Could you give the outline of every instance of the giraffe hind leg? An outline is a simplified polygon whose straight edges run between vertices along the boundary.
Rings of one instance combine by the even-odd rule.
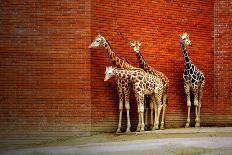
[[[199,94],[198,89],[195,89],[194,92],[194,99],[195,113],[195,127],[199,127],[198,116],[198,108],[199,104],[198,99],[198,92]]]
[[[187,97],[187,110],[188,114],[187,117],[187,121],[185,127],[188,128],[190,123],[190,110],[191,106],[190,95],[190,88],[188,84],[185,84],[184,86],[186,95]]]
[[[155,100],[153,101],[154,105],[154,109],[155,117],[152,130],[156,130],[156,121],[157,123],[156,119],[157,121],[158,111],[158,106],[156,101]]]
[[[165,93],[163,97],[163,110],[161,124],[160,129],[164,129],[164,125],[165,115],[166,109],[167,103],[166,105],[167,99],[167,93]]]
[[[162,95],[160,94],[159,93],[157,102],[158,106],[158,111],[156,123],[156,129],[159,129],[159,123],[160,113],[163,107],[162,102]]]
[[[125,101],[125,107],[127,114],[127,127],[126,131],[127,133],[132,132],[130,130],[131,126],[130,119],[130,112],[129,114],[130,108],[129,98],[130,90],[129,92],[129,87],[126,87],[125,91],[124,89]]]
[[[135,131],[140,131],[140,132],[144,131],[145,127],[144,118],[144,95],[142,94],[136,93],[136,98],[138,106],[139,123],[137,127],[137,130]]]
[[[203,84],[201,84],[199,91],[199,97],[198,110],[198,122],[196,122],[196,126],[199,127],[200,127],[200,111],[202,103],[202,99],[204,86],[204,82]]]

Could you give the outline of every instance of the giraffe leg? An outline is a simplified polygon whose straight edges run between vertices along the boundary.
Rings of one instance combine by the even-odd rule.
[[[196,124],[199,128],[200,126],[200,111],[202,103],[202,99],[204,86],[204,81],[203,84],[201,84],[199,91],[199,99],[198,112],[198,124]]]
[[[187,104],[188,112],[187,121],[185,127],[188,128],[189,127],[190,119],[190,110],[191,106],[190,95],[190,88],[188,84],[185,84],[184,86],[186,95],[187,97]]]
[[[162,93],[158,93],[160,94],[157,94],[157,99],[158,111],[157,115],[156,124],[155,128],[158,129],[159,129],[159,123],[160,113],[162,109],[163,105],[162,104]]]
[[[167,92],[165,92],[163,96],[163,111],[162,116],[161,125],[160,129],[164,129],[164,122],[165,118],[166,106],[167,96]]]
[[[156,122],[158,115],[158,106],[156,102],[155,103],[155,99],[153,103],[154,103],[154,107],[155,117],[154,121],[153,125],[154,123],[152,130],[156,130],[156,124],[157,120]]]
[[[145,127],[144,120],[144,96],[141,96],[140,99],[140,114],[141,120],[141,124],[140,133],[142,130],[143,132]]]
[[[197,90],[195,91],[194,92],[194,99],[195,113],[195,127],[199,127],[199,123],[198,114],[198,90]]]
[[[148,108],[146,106],[145,111],[145,126],[147,129],[148,123]]]
[[[139,123],[137,127],[137,130],[135,131],[144,131],[145,124],[144,123],[144,96],[145,95],[141,94],[135,92],[136,94],[136,98],[138,106],[139,119]]]
[[[140,132],[146,131],[145,130],[144,117],[144,112],[140,112],[141,121],[141,125]]]
[[[120,100],[119,103],[119,120],[117,132],[119,132],[117,133],[121,132],[121,126],[122,118],[123,104],[123,100]]]
[[[141,121],[140,112],[140,108],[139,104],[137,104],[138,106],[138,123],[137,127],[136,132],[139,132],[141,127]]]
[[[121,125],[122,119],[123,105],[123,92],[120,82],[118,82],[118,87],[119,101],[119,119],[118,128],[116,132],[118,133],[121,132]]]
[[[151,98],[150,103],[150,112],[151,110],[150,119],[150,123],[151,121],[150,126],[153,127],[154,119],[154,112],[153,114],[154,110],[154,98]]]
[[[130,91],[129,93],[129,88],[128,85],[124,91],[125,97],[125,107],[127,114],[127,127],[126,132],[128,132],[126,133],[131,132],[130,129],[131,128],[130,117],[129,111],[130,109],[129,97]]]
[[[201,103],[199,103],[198,108],[198,122],[196,123],[196,127],[200,127],[200,115]]]
[[[145,129],[148,129],[148,112],[149,110],[147,102],[148,96],[146,96],[145,100],[146,98],[145,103],[145,108],[146,106],[145,111]]]

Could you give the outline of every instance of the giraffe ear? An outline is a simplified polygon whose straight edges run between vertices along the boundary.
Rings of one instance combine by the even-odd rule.
[[[138,44],[140,47],[142,43],[140,42],[138,42]]]
[[[132,46],[136,46],[135,45],[134,41],[130,41],[130,45]]]

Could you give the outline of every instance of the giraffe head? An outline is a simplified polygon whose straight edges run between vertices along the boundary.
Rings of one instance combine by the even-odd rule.
[[[131,47],[133,47],[135,53],[139,53],[139,48],[141,44],[139,41],[131,41],[130,43]]]
[[[95,48],[99,46],[104,44],[106,41],[106,39],[100,34],[99,33],[89,47],[90,48]]]
[[[180,37],[180,43],[187,45],[190,45],[191,47],[191,42],[189,38],[189,35],[185,32],[181,34]]]
[[[114,74],[113,71],[117,68],[115,67],[110,66],[106,67],[106,68],[104,81],[106,81],[110,79]]]

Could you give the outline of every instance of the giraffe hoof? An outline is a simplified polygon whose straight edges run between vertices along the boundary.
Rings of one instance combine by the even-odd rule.
[[[164,130],[164,127],[162,126],[161,125],[160,130]]]
[[[119,129],[117,129],[116,133],[121,133],[121,130]]]
[[[140,132],[140,126],[137,126],[136,132]]]
[[[156,127],[153,127],[152,130],[153,131],[157,130]]]
[[[154,128],[157,130],[159,130],[159,127],[157,126]]]
[[[131,133],[130,129],[128,129],[127,128],[126,133]]]
[[[189,123],[186,123],[185,128],[189,128]]]
[[[196,123],[195,126],[196,127],[200,127],[200,123]]]

